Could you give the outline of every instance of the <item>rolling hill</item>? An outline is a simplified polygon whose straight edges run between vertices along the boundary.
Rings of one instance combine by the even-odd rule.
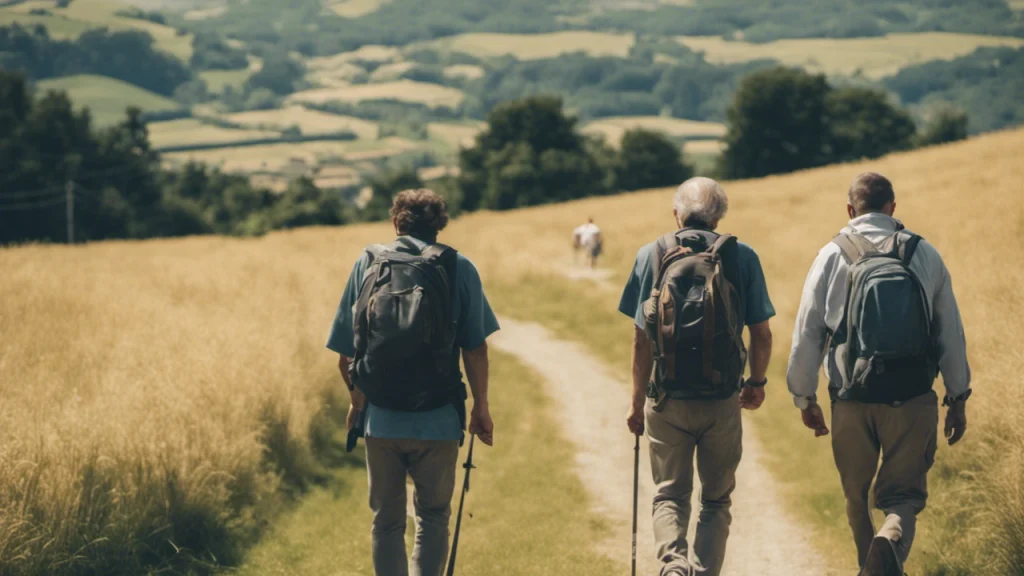
[[[94,121],[100,127],[118,122],[124,117],[126,108],[130,106],[138,107],[145,112],[162,112],[178,110],[182,107],[174,101],[122,81],[102,76],[88,75],[78,75],[66,77],[44,80],[37,83],[37,91],[58,90],[67,91],[76,107],[89,107]]]
[[[23,557],[59,566],[72,551],[78,563],[170,547],[148,539],[148,520],[175,531],[165,491],[172,490],[208,528],[256,526],[267,518],[235,507],[237,502],[270,497],[277,484],[261,474],[268,459],[298,479],[316,477],[308,447],[323,439],[327,406],[338,404],[335,359],[321,350],[323,339],[350,265],[366,244],[389,237],[389,223],[281,232],[250,240],[209,237],[138,242],[111,242],[71,248],[35,245],[0,250],[0,330],[6,337],[0,356],[0,382],[12,382],[0,407],[0,432],[7,461],[52,463],[47,467],[7,467],[0,476],[0,491],[11,495],[12,510],[34,510],[38,516],[0,514],[0,549],[30,550]],[[920,522],[910,574],[967,573],[984,576],[1014,573],[1008,562],[1024,558],[1015,536],[1024,527],[1021,507],[1024,403],[1015,389],[1021,354],[1010,344],[1021,337],[1019,319],[1024,313],[1022,254],[1024,129],[988,135],[957,144],[766,179],[726,183],[731,209],[723,225],[759,251],[775,306],[776,349],[766,407],[749,419],[766,441],[766,463],[784,487],[785,503],[818,531],[821,551],[846,558],[852,553],[828,445],[809,436],[786,397],[783,374],[792,323],[806,270],[818,249],[845,223],[845,187],[862,170],[881,171],[895,182],[900,218],[940,249],[950,269],[964,315],[977,392],[968,409],[972,425],[962,446],[940,450],[930,489],[933,501]],[[616,312],[620,280],[631,268],[636,248],[671,226],[671,190],[655,190],[505,213],[478,213],[456,220],[441,239],[460,248],[478,265],[495,309],[505,316],[542,323],[562,338],[581,341],[627,383],[631,325]],[[589,215],[604,229],[611,280],[570,280],[568,235]],[[569,457],[558,439],[495,455],[495,470],[535,470],[541,479]],[[518,499],[506,512],[519,546],[528,546],[533,522],[570,522],[573,530],[588,530],[546,503]],[[538,553],[501,556],[507,573],[541,574],[556,563],[562,552],[538,542]],[[502,362],[503,385],[537,399],[532,378]],[[82,500],[76,491],[88,478],[132,498]],[[344,488],[328,497],[316,492],[318,505],[350,510],[365,496]],[[301,531],[302,517],[288,521],[306,546],[337,547]],[[270,565],[287,567],[291,546],[268,550]],[[368,558],[365,537],[357,541],[353,555]],[[220,538],[248,537],[224,528]],[[31,476],[34,491],[19,490]],[[494,550],[480,539],[478,553]]]

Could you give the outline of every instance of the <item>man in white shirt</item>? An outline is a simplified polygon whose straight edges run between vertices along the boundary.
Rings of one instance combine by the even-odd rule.
[[[904,244],[901,239],[915,238],[893,216],[896,205],[892,184],[881,175],[869,173],[859,175],[849,189],[847,210],[851,220],[845,230],[819,252],[806,281],[795,327],[788,373],[788,386],[805,424],[819,436],[830,434],[816,399],[819,367],[824,359],[833,411],[833,452],[847,502],[847,512],[863,575],[900,575],[913,541],[916,517],[925,507],[927,496],[927,474],[935,458],[938,417],[937,395],[930,388],[937,371],[941,371],[946,391],[945,433],[950,446],[961,440],[966,428],[965,404],[971,392],[964,331],[948,271],[935,248],[919,238]],[[845,353],[851,347],[871,346],[873,342],[887,339],[885,334],[866,334],[848,330],[847,305],[852,265],[856,281],[865,260],[856,258],[858,246],[876,250],[901,249],[915,243],[902,262],[921,289],[917,295],[924,300],[924,329],[928,334],[927,377],[917,378],[923,382],[903,396],[858,396],[855,391],[871,378],[887,382],[880,394],[889,394],[903,386],[902,377],[893,378],[893,372],[907,368],[892,363],[894,359]],[[876,506],[887,515],[882,528],[876,533],[870,515],[868,494],[874,480]],[[915,310],[909,306],[901,306],[909,312],[890,325],[902,330]],[[877,314],[867,322],[890,323],[889,316]],[[890,304],[878,298],[880,309]]]
[[[574,248],[577,252],[582,249],[589,259],[591,268],[595,268],[598,258],[602,251],[602,241],[601,230],[594,222],[593,218],[590,218],[587,223],[576,228],[573,233],[573,242]]]

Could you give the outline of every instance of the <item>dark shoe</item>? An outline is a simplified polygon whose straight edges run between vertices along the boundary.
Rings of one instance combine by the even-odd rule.
[[[871,543],[864,566],[859,576],[903,576],[903,570],[893,542],[887,538],[880,536],[876,536]]]

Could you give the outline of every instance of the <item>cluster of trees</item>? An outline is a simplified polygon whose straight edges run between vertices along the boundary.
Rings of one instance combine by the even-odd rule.
[[[245,52],[230,46],[218,35],[207,33],[199,33],[193,37],[193,54],[190,60],[191,66],[196,69],[209,70],[232,70],[245,69],[250,65]]]
[[[975,133],[1000,129],[1024,123],[1024,48],[982,48],[969,55],[950,61],[934,61],[906,68],[884,81],[885,87],[899,95],[905,105],[917,105],[926,108],[944,103],[952,103],[967,112],[971,121],[970,130]]]
[[[566,114],[561,99],[550,96],[536,96],[497,105],[488,116],[488,127],[477,138],[475,145],[461,152],[458,184],[461,197],[461,209],[468,211],[483,209],[502,210],[612,193],[625,189],[637,189],[677,184],[692,174],[692,168],[683,163],[679,147],[660,134],[639,130],[627,133],[617,153],[602,142],[582,136],[577,129],[575,118]]]
[[[308,179],[298,180],[283,194],[253,188],[246,177],[224,174],[193,163],[174,173],[161,170],[158,156],[150,147],[146,129],[138,110],[130,110],[122,123],[104,130],[93,129],[88,111],[75,111],[65,92],[51,92],[33,99],[23,74],[0,71],[0,244],[29,241],[65,241],[69,194],[74,203],[74,228],[77,239],[136,238],[204,233],[257,234],[273,229],[318,224],[342,224],[355,216],[338,195],[317,189]]]
[[[942,31],[1023,36],[1024,22],[1017,18],[1004,0],[909,0],[895,3],[890,0],[778,0],[753,4],[746,0],[699,0],[691,5],[663,5],[654,10],[610,11],[594,18],[591,24],[599,27],[666,35],[714,35],[754,42],[766,42],[788,38],[841,38],[878,36],[895,32]]]
[[[7,27],[0,27],[0,70],[21,70],[34,79],[41,79],[79,74],[95,74],[116,78],[160,94],[170,96],[181,85],[193,78],[191,70],[175,58],[154,48],[153,39],[148,33],[136,31],[111,31],[100,29],[86,31],[75,40],[53,39],[43,25],[28,29],[16,23]]]
[[[667,110],[674,116],[692,119],[721,120],[730,95],[741,78],[751,71],[773,65],[765,61],[723,66],[710,65],[700,56],[679,45],[675,63],[655,62],[652,50],[636,50],[632,58],[592,57],[582,54],[572,54],[543,60],[519,61],[509,58],[489,67],[485,76],[463,86],[475,108],[468,111],[471,115],[482,115],[501,102],[541,93],[566,94],[566,103],[584,120],[615,115],[657,115]]]
[[[966,137],[966,117],[961,113],[940,114],[920,136],[913,119],[907,111],[892,103],[884,91],[860,87],[832,87],[823,75],[813,75],[798,69],[779,67],[757,72],[744,78],[728,110],[727,147],[720,158],[719,175],[728,178],[752,178],[840,162],[879,157],[892,152]]]

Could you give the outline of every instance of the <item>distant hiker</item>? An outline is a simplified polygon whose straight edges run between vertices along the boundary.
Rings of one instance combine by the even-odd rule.
[[[849,189],[847,211],[851,219],[847,227],[820,251],[808,275],[796,322],[787,381],[805,425],[819,436],[830,434],[816,397],[819,368],[824,360],[832,406],[832,447],[847,503],[847,513],[863,575],[901,575],[915,535],[916,516],[925,508],[927,497],[926,479],[936,451],[938,408],[933,382],[940,370],[945,382],[947,413],[944,431],[951,446],[960,440],[966,429],[965,403],[971,392],[964,331],[948,271],[936,249],[893,218],[896,205],[892,183],[879,174],[860,174]],[[874,480],[875,505],[888,516],[876,534],[869,510],[869,491]]]
[[[633,393],[626,424],[638,436],[646,430],[656,491],[653,503],[654,535],[662,576],[688,576],[695,573],[717,576],[722,569],[731,522],[731,496],[742,451],[741,408],[756,410],[764,402],[772,340],[769,320],[775,315],[758,256],[751,248],[730,235],[713,232],[728,210],[728,199],[717,181],[698,177],[682,183],[674,197],[674,217],[678,230],[640,249],[618,309],[634,320]],[[694,452],[702,485],[700,513],[691,557],[686,535],[691,511]],[[745,325],[750,333],[750,377],[743,380],[748,356],[741,337]]]
[[[573,233],[573,243],[574,249],[578,252],[583,251],[589,261],[591,268],[596,268],[597,259],[602,252],[603,246],[603,241],[600,228],[594,223],[594,219],[590,218],[587,223],[576,228]]]
[[[483,291],[478,271],[466,257],[435,241],[448,222],[445,200],[429,190],[409,190],[397,194],[390,212],[398,238],[389,245],[370,245],[356,262],[342,297],[326,347],[340,354],[339,368],[352,397],[348,423],[351,429],[365,412],[366,459],[369,479],[369,502],[374,514],[372,530],[372,554],[376,576],[441,576],[448,552],[450,505],[455,487],[457,459],[466,419],[466,393],[459,364],[460,352],[474,400],[468,430],[490,446],[493,441],[493,427],[488,405],[488,351],[486,338],[500,328]],[[411,568],[406,555],[406,476],[414,480],[417,530]]]

